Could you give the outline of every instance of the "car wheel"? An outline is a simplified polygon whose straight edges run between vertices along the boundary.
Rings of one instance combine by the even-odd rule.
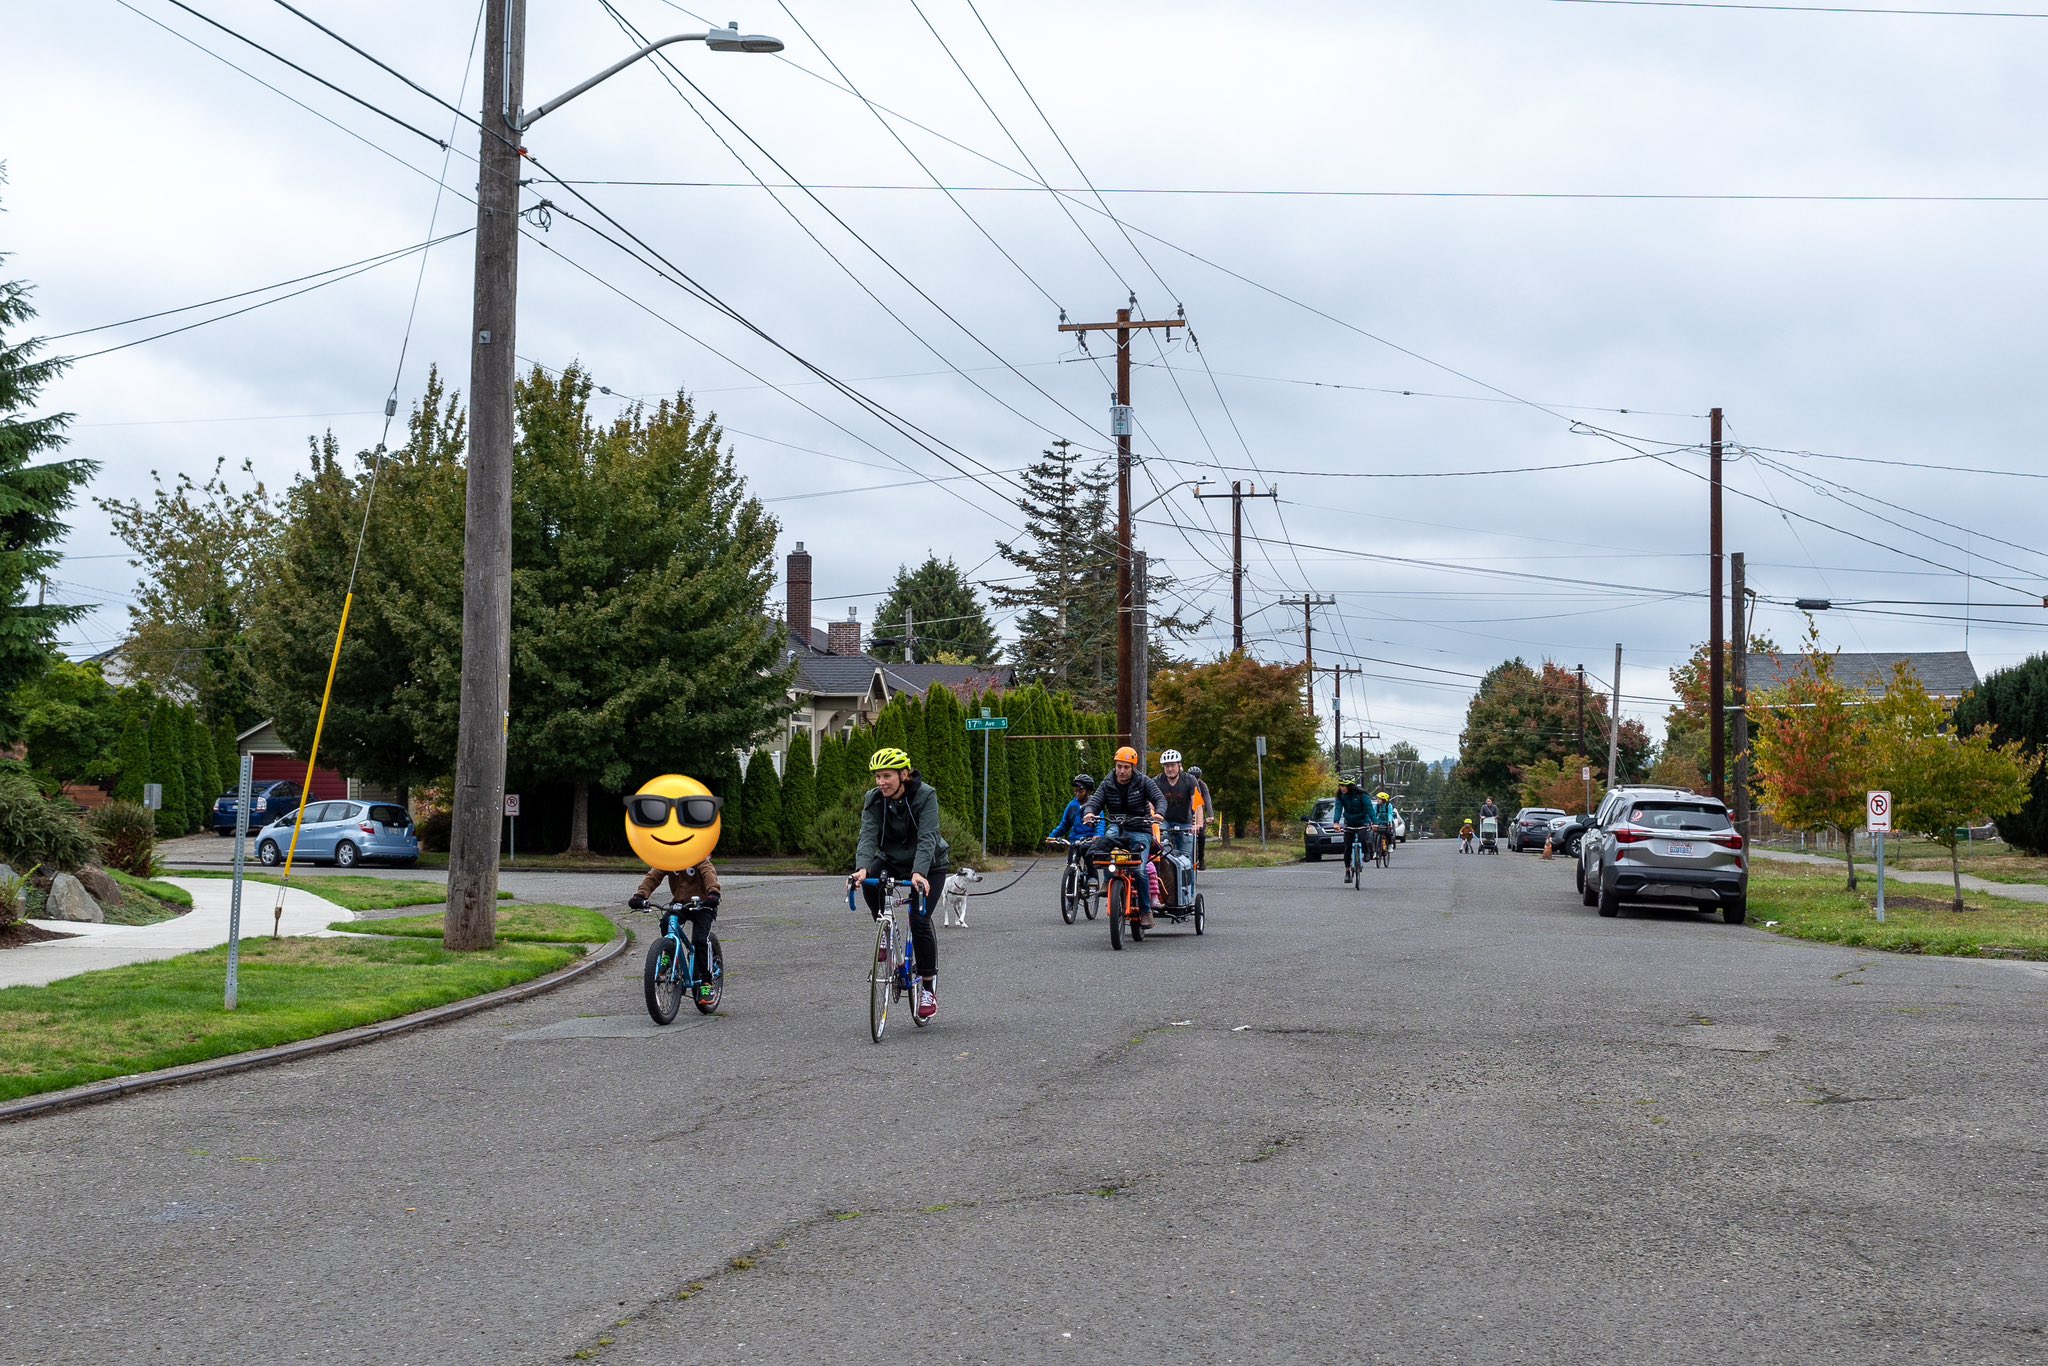
[[[334,856],[334,864],[340,868],[352,868],[358,865],[361,859],[360,849],[351,842],[344,840],[337,844]]]
[[[1586,891],[1586,881],[1584,869],[1582,864],[1575,864],[1575,889],[1582,894]]]
[[[1597,890],[1596,905],[1600,916],[1610,918],[1618,916],[1621,906],[1620,900],[1615,892],[1603,887]]]
[[[265,840],[259,844],[257,852],[258,861],[265,866],[279,866],[283,861],[283,855],[275,841]]]
[[[1306,860],[1312,862],[1318,862],[1322,861],[1323,856],[1319,851],[1306,851]]]
[[[1733,925],[1745,923],[1747,915],[1746,899],[1724,902],[1721,908],[1725,923]]]
[[[1575,858],[1579,855],[1582,842],[1582,836],[1574,835],[1568,839],[1564,852],[1569,856]]]

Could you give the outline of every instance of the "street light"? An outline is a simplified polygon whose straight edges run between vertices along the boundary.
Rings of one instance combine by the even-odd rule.
[[[1137,513],[1153,505],[1181,487],[1191,486],[1203,486],[1213,481],[1206,478],[1200,478],[1181,481],[1162,490],[1153,498],[1132,509],[1131,514],[1134,518]]]
[[[726,27],[702,33],[677,34],[653,42],[555,98],[514,116],[508,112],[508,121],[515,130],[523,132],[540,118],[661,48],[680,42],[703,41],[711,52],[775,53],[783,50],[784,42],[771,36],[739,33],[735,22]]]
[[[499,840],[504,799],[511,633],[512,456],[515,430],[517,274],[524,155],[519,136],[541,118],[645,57],[676,42],[701,41],[712,51],[774,53],[784,46],[777,38],[739,33],[737,25],[662,38],[530,111],[523,108],[526,0],[495,0],[485,5],[484,81],[481,105],[468,462],[466,489],[459,717],[444,945],[453,950],[488,949],[495,941]]]

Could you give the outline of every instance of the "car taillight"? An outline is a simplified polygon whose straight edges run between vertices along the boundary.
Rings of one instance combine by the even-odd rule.
[[[367,836],[373,836],[378,833],[376,825],[368,823],[363,823],[358,826],[360,832]]]
[[[1715,832],[1709,836],[1710,840],[1718,845],[1734,850],[1739,850],[1743,848],[1745,843],[1743,836],[1735,830]]]
[[[1615,841],[1619,845],[1624,845],[1645,842],[1654,837],[1650,831],[1627,826],[1617,828],[1614,832]]]

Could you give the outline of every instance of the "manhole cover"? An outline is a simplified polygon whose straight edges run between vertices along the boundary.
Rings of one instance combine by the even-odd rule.
[[[1750,1052],[1768,1052],[1776,1050],[1788,1041],[1788,1037],[1766,1027],[1725,1025],[1688,1025],[1678,1031],[1676,1041],[1682,1046],[1719,1051]]]

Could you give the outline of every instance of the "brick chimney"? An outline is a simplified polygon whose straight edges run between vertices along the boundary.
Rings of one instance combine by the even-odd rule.
[[[861,655],[861,627],[857,617],[857,609],[849,608],[847,620],[831,622],[828,626],[828,653],[837,656],[851,657]]]
[[[786,559],[786,625],[801,647],[808,648],[812,645],[812,559],[800,540]]]

